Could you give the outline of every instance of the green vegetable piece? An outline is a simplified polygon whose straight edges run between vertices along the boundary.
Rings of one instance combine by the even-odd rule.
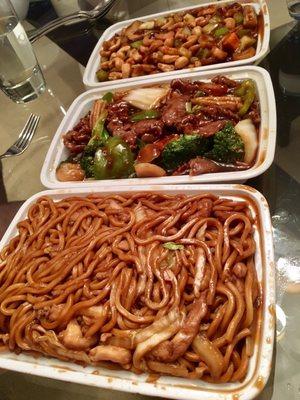
[[[109,168],[108,170],[109,162],[105,149],[101,148],[96,151],[94,159],[94,178],[97,179],[105,179],[109,178]]]
[[[156,110],[145,110],[147,111],[142,111],[133,115],[131,118],[131,121],[134,122],[140,121],[146,119],[151,119],[156,118],[159,116],[159,112]]]
[[[108,72],[102,69],[100,69],[96,72],[96,76],[99,82],[103,82],[108,80]]]
[[[190,114],[192,113],[192,106],[191,102],[186,102],[185,106],[186,110],[187,113]]]
[[[85,173],[85,177],[88,178],[94,178],[94,155],[84,154],[86,153],[84,153],[80,161],[80,165],[82,169]]]
[[[230,30],[226,27],[221,27],[215,30],[217,31],[214,32],[214,36],[218,38],[223,36],[227,34],[229,31]]]
[[[199,59],[203,59],[207,58],[207,57],[209,54],[209,49],[205,48],[201,48],[203,49],[200,49],[196,55]]]
[[[134,48],[139,49],[140,46],[143,45],[143,41],[140,40],[133,42],[129,45]]]
[[[113,93],[111,92],[107,92],[104,96],[103,94],[102,100],[106,101],[107,103],[111,103],[113,100]]]
[[[181,244],[177,244],[173,242],[167,242],[163,244],[163,247],[168,249],[171,250],[177,250],[184,249],[184,245]]]
[[[240,12],[236,12],[233,17],[234,17],[236,24],[242,24],[244,19],[243,14]]]
[[[196,105],[192,107],[192,113],[195,114],[200,111],[202,107],[200,106],[202,105]]]
[[[213,147],[210,151],[205,154],[206,157],[222,163],[233,163],[244,159],[244,144],[240,136],[236,133],[234,128],[231,123],[227,123],[224,128],[213,136]]]
[[[209,23],[202,28],[203,33],[208,34],[208,35],[212,33],[218,26],[218,23]]]
[[[211,148],[211,138],[205,138],[198,134],[192,134],[190,135],[181,135],[180,138],[167,143],[162,152],[160,162],[162,164],[163,168],[169,171],[176,169],[180,165],[186,162],[195,157],[202,155],[206,152]]]
[[[134,171],[133,165],[134,163],[134,158],[132,153],[128,145],[123,142],[121,138],[116,136],[117,137],[109,137],[104,147],[101,148],[96,151],[94,159],[94,175],[95,179],[103,179],[122,178],[129,177]]]
[[[200,90],[199,90],[195,93],[195,97],[201,97],[205,96],[205,92]]]
[[[91,139],[89,140],[88,145],[88,146],[92,146],[92,148],[97,148],[101,146],[105,143],[109,136],[109,134],[105,128],[105,126],[104,126],[107,114],[107,111],[104,110],[100,115],[92,131]]]
[[[253,81],[254,80],[248,79],[246,80],[245,80],[236,88],[234,92],[236,95],[241,97],[243,101],[243,104],[239,111],[239,116],[244,116],[247,112],[255,99],[255,85]]]
[[[220,23],[222,20],[222,18],[220,14],[216,14],[210,19],[210,23]]]
[[[126,178],[134,172],[134,157],[128,145],[122,141],[119,137],[114,137],[109,139],[106,145],[112,164],[110,173],[112,178]]]
[[[239,38],[243,38],[241,37],[249,35],[251,34],[251,31],[248,29],[241,29],[236,32],[236,33]]]

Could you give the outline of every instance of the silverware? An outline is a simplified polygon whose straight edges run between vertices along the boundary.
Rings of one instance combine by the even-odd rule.
[[[108,0],[106,4],[104,0],[102,2],[92,9],[90,10],[86,6],[87,10],[82,10],[71,14],[64,17],[58,18],[54,20],[42,27],[31,31],[27,32],[27,36],[32,43],[41,37],[63,25],[70,22],[80,22],[84,20],[91,20],[103,18],[112,8],[115,4],[117,0]],[[83,3],[87,3],[84,0]]]
[[[31,114],[17,140],[6,152],[1,155],[0,154],[0,159],[22,154],[27,148],[30,143],[38,125],[40,118],[39,116],[32,114]]]

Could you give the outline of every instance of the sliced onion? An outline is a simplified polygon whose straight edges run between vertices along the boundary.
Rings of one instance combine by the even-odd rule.
[[[239,136],[240,136],[244,143],[245,149],[245,153],[244,162],[248,164],[251,164],[255,158],[258,146],[258,142],[256,130],[254,125],[251,119],[244,119],[236,124],[235,126],[235,130]]]
[[[159,103],[162,98],[167,94],[168,90],[167,88],[160,88],[155,87],[151,88],[144,88],[134,89],[129,92],[123,99],[132,105],[140,109],[145,110],[149,110],[155,108]]]

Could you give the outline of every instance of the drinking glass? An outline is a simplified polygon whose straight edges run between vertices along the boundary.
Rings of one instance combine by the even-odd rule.
[[[300,20],[300,0],[287,0],[287,4],[289,13],[291,17],[297,20]]]
[[[23,103],[34,99],[45,90],[45,83],[43,75],[37,61],[31,45],[25,31],[18,18],[12,5],[9,0],[0,0],[0,89],[16,103]]]

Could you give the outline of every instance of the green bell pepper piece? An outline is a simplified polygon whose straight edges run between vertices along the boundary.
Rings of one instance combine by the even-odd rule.
[[[107,103],[111,103],[113,100],[113,94],[112,92],[108,92],[104,94],[102,98],[102,100],[106,101]]]
[[[94,171],[95,179],[102,179],[123,178],[127,177],[132,174],[134,170],[133,166],[134,162],[134,158],[132,153],[128,145],[122,141],[120,137],[114,136],[116,137],[109,137],[105,144],[103,148],[98,149],[95,155],[94,162]]]
[[[128,145],[121,140],[121,139],[117,137],[113,137],[110,141],[106,146],[109,152],[112,161],[111,176],[114,178],[125,178],[134,172],[133,163],[134,165],[134,158],[132,153]]]
[[[247,112],[249,109],[255,98],[255,85],[253,81],[254,80],[249,79],[245,80],[235,89],[234,94],[242,98],[243,102],[243,104],[239,111],[239,116],[244,116]]]
[[[241,12],[237,12],[235,13],[234,13],[233,17],[234,17],[236,24],[242,24],[244,19],[243,14]]]
[[[96,152],[95,154],[94,161],[94,167],[93,165],[95,179],[106,179],[108,178],[109,162],[106,152],[103,148],[99,148]]]
[[[229,29],[226,27],[221,27],[219,28],[214,32],[214,36],[218,38],[225,35],[229,32]]]
[[[146,110],[135,114],[131,117],[131,121],[134,122],[140,121],[146,119],[151,119],[156,118],[159,116],[159,112],[156,110]]]
[[[143,43],[143,41],[140,40],[133,42],[129,45],[134,48],[139,49],[139,48]]]

